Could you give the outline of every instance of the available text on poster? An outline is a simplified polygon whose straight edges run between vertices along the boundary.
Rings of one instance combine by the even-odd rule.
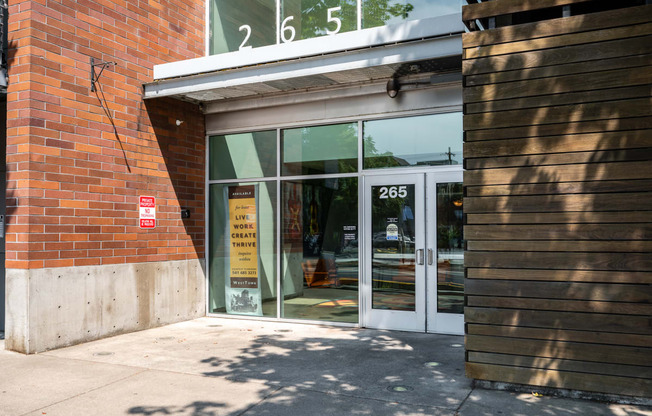
[[[227,188],[228,214],[229,219],[227,228],[228,236],[229,264],[227,269],[226,294],[227,312],[245,314],[262,315],[261,304],[261,295],[259,285],[258,219],[257,206],[257,188],[254,184],[246,186],[231,186]]]

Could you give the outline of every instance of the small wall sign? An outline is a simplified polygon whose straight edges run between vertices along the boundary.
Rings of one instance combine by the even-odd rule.
[[[139,224],[140,228],[145,229],[151,229],[155,228],[156,224],[156,206],[154,197],[144,196],[139,196]]]

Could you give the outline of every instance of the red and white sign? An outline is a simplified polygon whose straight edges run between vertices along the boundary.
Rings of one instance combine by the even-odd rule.
[[[139,222],[140,228],[149,229],[155,228],[156,222],[156,206],[154,197],[144,196],[139,196]]]

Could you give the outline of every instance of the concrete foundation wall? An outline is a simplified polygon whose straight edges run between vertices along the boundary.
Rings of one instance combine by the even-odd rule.
[[[6,308],[6,349],[28,354],[36,353],[105,337],[195,318],[205,315],[205,274],[203,261],[197,260],[173,261],[114,265],[36,269],[7,269],[6,282],[7,297]]]

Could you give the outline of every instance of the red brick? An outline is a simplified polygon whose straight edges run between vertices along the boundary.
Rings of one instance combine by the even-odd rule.
[[[167,99],[142,102],[142,84],[151,81],[152,64],[204,56],[204,0],[188,0],[183,3],[162,1],[154,7],[144,2],[105,0],[101,2],[62,0],[42,1],[28,0],[10,6],[9,25],[14,41],[14,61],[9,70],[12,81],[8,94],[7,151],[8,205],[13,211],[7,225],[7,267],[26,268],[57,267],[182,259],[203,251],[204,147],[203,116],[196,106]],[[118,66],[107,68],[99,82],[118,133],[100,106],[97,95],[90,93],[88,80],[89,57],[120,61]],[[137,198],[140,194],[156,196],[160,224],[154,232],[141,231],[137,225]],[[193,207],[193,218],[185,223],[178,219],[179,206]],[[185,113],[187,129],[175,129],[169,124],[181,112]],[[176,173],[175,183],[168,175],[168,171]],[[174,188],[179,181],[183,181],[183,187]]]

